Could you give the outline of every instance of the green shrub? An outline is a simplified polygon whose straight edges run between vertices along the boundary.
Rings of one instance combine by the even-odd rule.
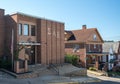
[[[94,67],[89,67],[89,70],[93,71],[97,71],[98,70]]]
[[[65,56],[65,61],[66,63],[70,63],[74,65],[76,65],[78,61],[79,58],[77,57],[79,56],[68,54]]]

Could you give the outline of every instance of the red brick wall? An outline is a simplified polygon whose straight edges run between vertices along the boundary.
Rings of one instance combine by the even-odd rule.
[[[47,50],[46,46],[47,47],[46,43],[47,45],[47,38],[46,34],[47,34],[46,24],[46,20],[42,19],[40,25],[41,25],[40,30],[41,28],[41,32],[38,33],[41,33],[41,41],[40,39],[41,43],[40,41],[41,45],[41,52],[40,50],[41,54],[41,62],[42,64],[46,64],[47,62],[46,61],[47,55],[46,48]],[[38,35],[38,37],[39,37],[39,36]]]
[[[40,53],[38,53],[38,61],[39,59],[42,60],[38,62],[41,62],[43,64],[58,63],[63,63],[64,61],[64,24],[54,21],[42,19],[39,19],[38,22],[38,32],[39,30],[38,35],[39,35],[38,37],[38,41],[40,41],[41,45],[41,47],[38,47],[38,52],[42,52]]]
[[[11,37],[12,33],[11,32],[13,27],[14,31],[15,41],[14,40],[15,45],[19,42],[23,40],[26,41],[27,41],[27,38],[32,38],[32,36],[23,36],[25,35],[19,36],[18,33],[18,23],[22,23],[23,24],[27,23],[31,25],[31,24],[35,24],[37,27],[37,31],[36,29],[37,35],[34,39],[36,38],[36,41],[42,44],[38,46],[37,47],[37,63],[45,64],[56,63],[63,63],[64,61],[64,23],[54,21],[50,20],[43,19],[39,19],[27,16],[19,14],[15,14],[11,16],[6,16],[6,32],[10,32],[7,34],[6,35],[7,40],[6,41],[7,47],[11,48],[10,47],[11,41]]]
[[[64,51],[65,47],[64,40],[64,24],[62,23],[60,27],[61,27],[61,28],[60,37],[61,35],[60,39],[61,40],[60,43],[61,48],[60,46],[60,54],[61,52],[60,56],[61,54],[60,58],[61,56],[60,62],[63,63],[64,61],[64,55],[65,55]]]
[[[0,9],[0,56],[2,56],[4,52],[4,35],[5,31],[4,33],[5,29],[4,31],[5,28],[4,23],[5,25],[4,20],[4,10],[2,9]]]
[[[11,40],[12,36],[12,28],[14,32],[14,38],[13,36],[14,40],[13,38],[14,42],[14,47],[13,45],[14,49],[16,48],[17,40],[17,24],[16,23],[11,16],[7,15],[6,17],[5,15],[5,52],[6,56],[11,56],[11,51],[10,53],[11,47],[11,42],[12,38]]]
[[[84,48],[84,44],[77,44],[80,45],[80,49],[75,52],[73,52],[74,46],[76,44],[64,44],[67,45],[65,49],[65,54],[73,54],[79,56],[80,61],[85,68],[85,64],[86,52],[86,48]]]

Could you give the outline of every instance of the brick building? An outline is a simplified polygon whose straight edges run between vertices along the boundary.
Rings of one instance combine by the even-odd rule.
[[[65,54],[73,54],[78,56],[79,57],[79,61],[83,67],[96,67],[98,70],[99,64],[100,60],[101,62],[101,58],[103,55],[102,50],[102,46],[103,40],[98,31],[97,28],[89,28],[89,29],[85,26],[87,25],[83,25],[81,30],[75,30],[69,31],[65,31]]]
[[[28,71],[28,65],[33,64],[41,64],[48,65],[51,63],[59,64],[64,62],[64,23],[56,21],[43,18],[41,18],[25,14],[21,13],[18,12],[11,15],[4,15],[4,10],[2,9],[0,9],[0,47],[1,45],[0,52],[0,56],[8,56],[6,57],[14,61],[14,71],[18,73]],[[15,62],[17,54],[19,54],[16,61]],[[19,50],[19,53],[18,52]]]

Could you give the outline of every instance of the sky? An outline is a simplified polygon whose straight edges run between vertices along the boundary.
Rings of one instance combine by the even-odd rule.
[[[120,41],[120,4],[120,0],[0,0],[0,8],[5,9],[5,14],[11,14],[16,12],[20,12],[31,15],[42,17],[49,19],[58,21],[66,23],[65,24],[65,30],[76,30],[81,29],[82,25],[87,25],[87,28],[97,28],[100,34],[104,41],[105,40],[109,40]]]

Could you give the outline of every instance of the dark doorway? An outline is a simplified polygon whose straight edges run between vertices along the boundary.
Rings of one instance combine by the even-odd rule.
[[[29,58],[28,63],[29,65],[34,64],[35,64],[35,46],[32,46],[28,48],[27,47],[26,51],[28,54]]]

